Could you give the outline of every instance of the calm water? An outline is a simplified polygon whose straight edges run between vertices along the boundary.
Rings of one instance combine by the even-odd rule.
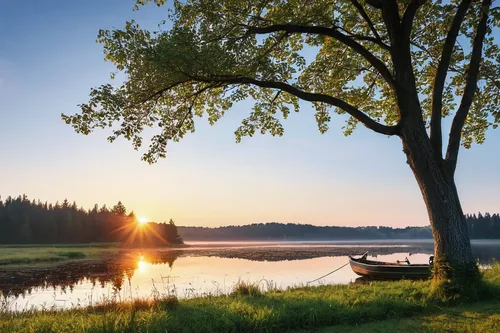
[[[416,246],[410,244],[386,244],[363,242],[352,244],[337,244],[325,243],[303,244],[273,244],[269,243],[249,244],[205,244],[206,248],[200,247],[188,250],[174,251],[132,252],[122,256],[119,260],[94,262],[77,261],[60,265],[54,268],[21,270],[12,271],[0,270],[0,290],[4,296],[0,298],[0,305],[11,310],[24,310],[32,307],[43,308],[66,308],[89,305],[109,300],[120,301],[162,295],[175,295],[181,298],[228,293],[238,280],[259,283],[264,290],[269,283],[281,288],[303,285],[347,263],[347,253],[361,253],[368,249],[376,260],[389,261],[404,260],[407,256],[412,263],[427,263],[432,250],[432,243],[423,243]],[[483,264],[489,264],[493,257],[500,258],[500,240],[473,244],[475,254]],[[357,277],[348,265],[335,273],[310,285],[354,282]]]

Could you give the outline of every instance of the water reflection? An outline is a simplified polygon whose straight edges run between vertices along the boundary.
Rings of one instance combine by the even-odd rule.
[[[113,290],[121,291],[124,281],[130,281],[137,272],[144,272],[151,264],[167,264],[170,268],[181,253],[180,251],[172,251],[168,252],[163,252],[160,256],[156,256],[151,259],[145,259],[144,255],[124,255],[119,258],[99,261],[77,261],[59,265],[55,267],[42,268],[32,267],[34,268],[6,269],[0,272],[0,295],[24,296],[44,290],[50,289],[64,293],[68,291],[72,292],[79,284],[89,284],[93,287],[105,288],[107,286],[111,286]]]
[[[121,301],[161,294],[174,294],[180,297],[189,297],[225,293],[240,279],[253,282],[262,281],[262,287],[266,288],[266,281],[272,281],[280,288],[301,285],[347,263],[347,254],[366,252],[365,248],[359,247],[341,248],[321,246],[297,248],[280,246],[275,248],[226,248],[222,249],[153,251],[122,254],[118,259],[100,261],[76,261],[49,268],[0,269],[0,291],[3,297],[0,301],[9,305],[10,309],[25,309],[29,306],[66,308],[76,306],[90,305],[107,300]],[[371,257],[384,261],[403,260],[407,255],[412,263],[427,263],[432,250],[432,244],[404,247],[390,247],[370,248]],[[484,264],[490,264],[493,257],[500,258],[500,242],[493,244],[474,244],[474,254]],[[354,282],[357,278],[348,265],[334,274],[318,283],[345,283]]]
[[[145,272],[147,268],[150,264],[146,262],[142,256],[141,257],[137,264],[137,271],[140,272]]]

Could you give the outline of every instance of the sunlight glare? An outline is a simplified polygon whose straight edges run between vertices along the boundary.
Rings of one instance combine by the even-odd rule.
[[[146,271],[149,265],[148,262],[147,262],[141,257],[137,264],[137,272],[138,272],[142,273]]]
[[[142,225],[147,223],[148,221],[149,220],[145,217],[142,216],[138,218],[139,225],[140,224]]]

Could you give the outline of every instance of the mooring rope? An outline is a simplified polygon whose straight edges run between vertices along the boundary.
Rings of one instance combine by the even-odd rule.
[[[337,271],[346,266],[350,263],[348,261],[347,263],[338,268],[331,272],[311,281],[308,281],[307,284],[309,284],[313,282],[317,281],[332,274]]]
[[[308,285],[313,282],[315,282],[334,273],[348,265],[349,265],[349,262],[346,263],[340,267],[318,278],[307,282],[307,286]],[[360,256],[362,257],[369,252],[367,251]]]

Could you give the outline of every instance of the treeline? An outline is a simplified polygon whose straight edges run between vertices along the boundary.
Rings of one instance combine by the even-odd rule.
[[[228,226],[212,228],[202,227],[179,227],[179,232],[182,238],[187,241],[291,241],[310,240],[315,241],[338,240],[419,239],[432,239],[432,231],[430,226],[420,227],[393,228],[389,227],[351,227],[329,226],[319,226],[290,223],[286,224],[278,223],[262,223],[240,226]],[[478,213],[478,215],[466,215],[470,238],[477,239],[500,239],[500,214]]]
[[[127,208],[120,202],[110,208],[105,205],[100,207],[96,204],[92,209],[87,210],[78,207],[75,201],[71,203],[67,200],[53,204],[29,199],[25,195],[15,198],[9,197],[4,200],[0,199],[0,244],[57,244],[107,242],[113,242],[120,243],[126,246],[163,246],[182,243],[182,239],[178,233],[177,228],[172,220],[168,223],[160,223],[150,222],[143,225],[138,223],[137,219],[133,212],[127,215]]]
[[[202,227],[178,227],[179,233],[184,240],[189,241],[292,241],[309,240],[316,241],[337,240],[390,239],[421,239],[432,238],[432,233],[430,227],[409,227],[398,229],[387,227],[351,227],[329,226],[316,226],[312,225],[288,223],[286,224],[285,223],[263,223],[240,226],[228,226],[212,228]]]
[[[470,238],[483,239],[500,239],[500,214],[496,213],[496,214],[485,213],[483,216],[480,212],[477,216],[476,214],[470,215],[466,215],[468,225],[469,233]]]
[[[229,226],[213,228],[201,227],[177,227],[171,219],[169,223],[160,223],[150,222],[144,225],[139,224],[133,212],[127,214],[127,208],[120,202],[110,208],[105,205],[100,207],[96,204],[92,209],[86,210],[67,200],[53,204],[29,199],[25,195],[15,198],[9,197],[4,200],[0,199],[0,244],[60,244],[102,242],[116,242],[128,246],[162,246],[183,243],[182,239],[192,241],[254,241],[335,240],[392,239],[432,239],[431,227],[410,227],[402,228],[380,227],[358,227],[318,226],[299,224],[265,223],[240,226]],[[478,239],[500,239],[500,214],[480,214],[466,215],[470,238]]]

